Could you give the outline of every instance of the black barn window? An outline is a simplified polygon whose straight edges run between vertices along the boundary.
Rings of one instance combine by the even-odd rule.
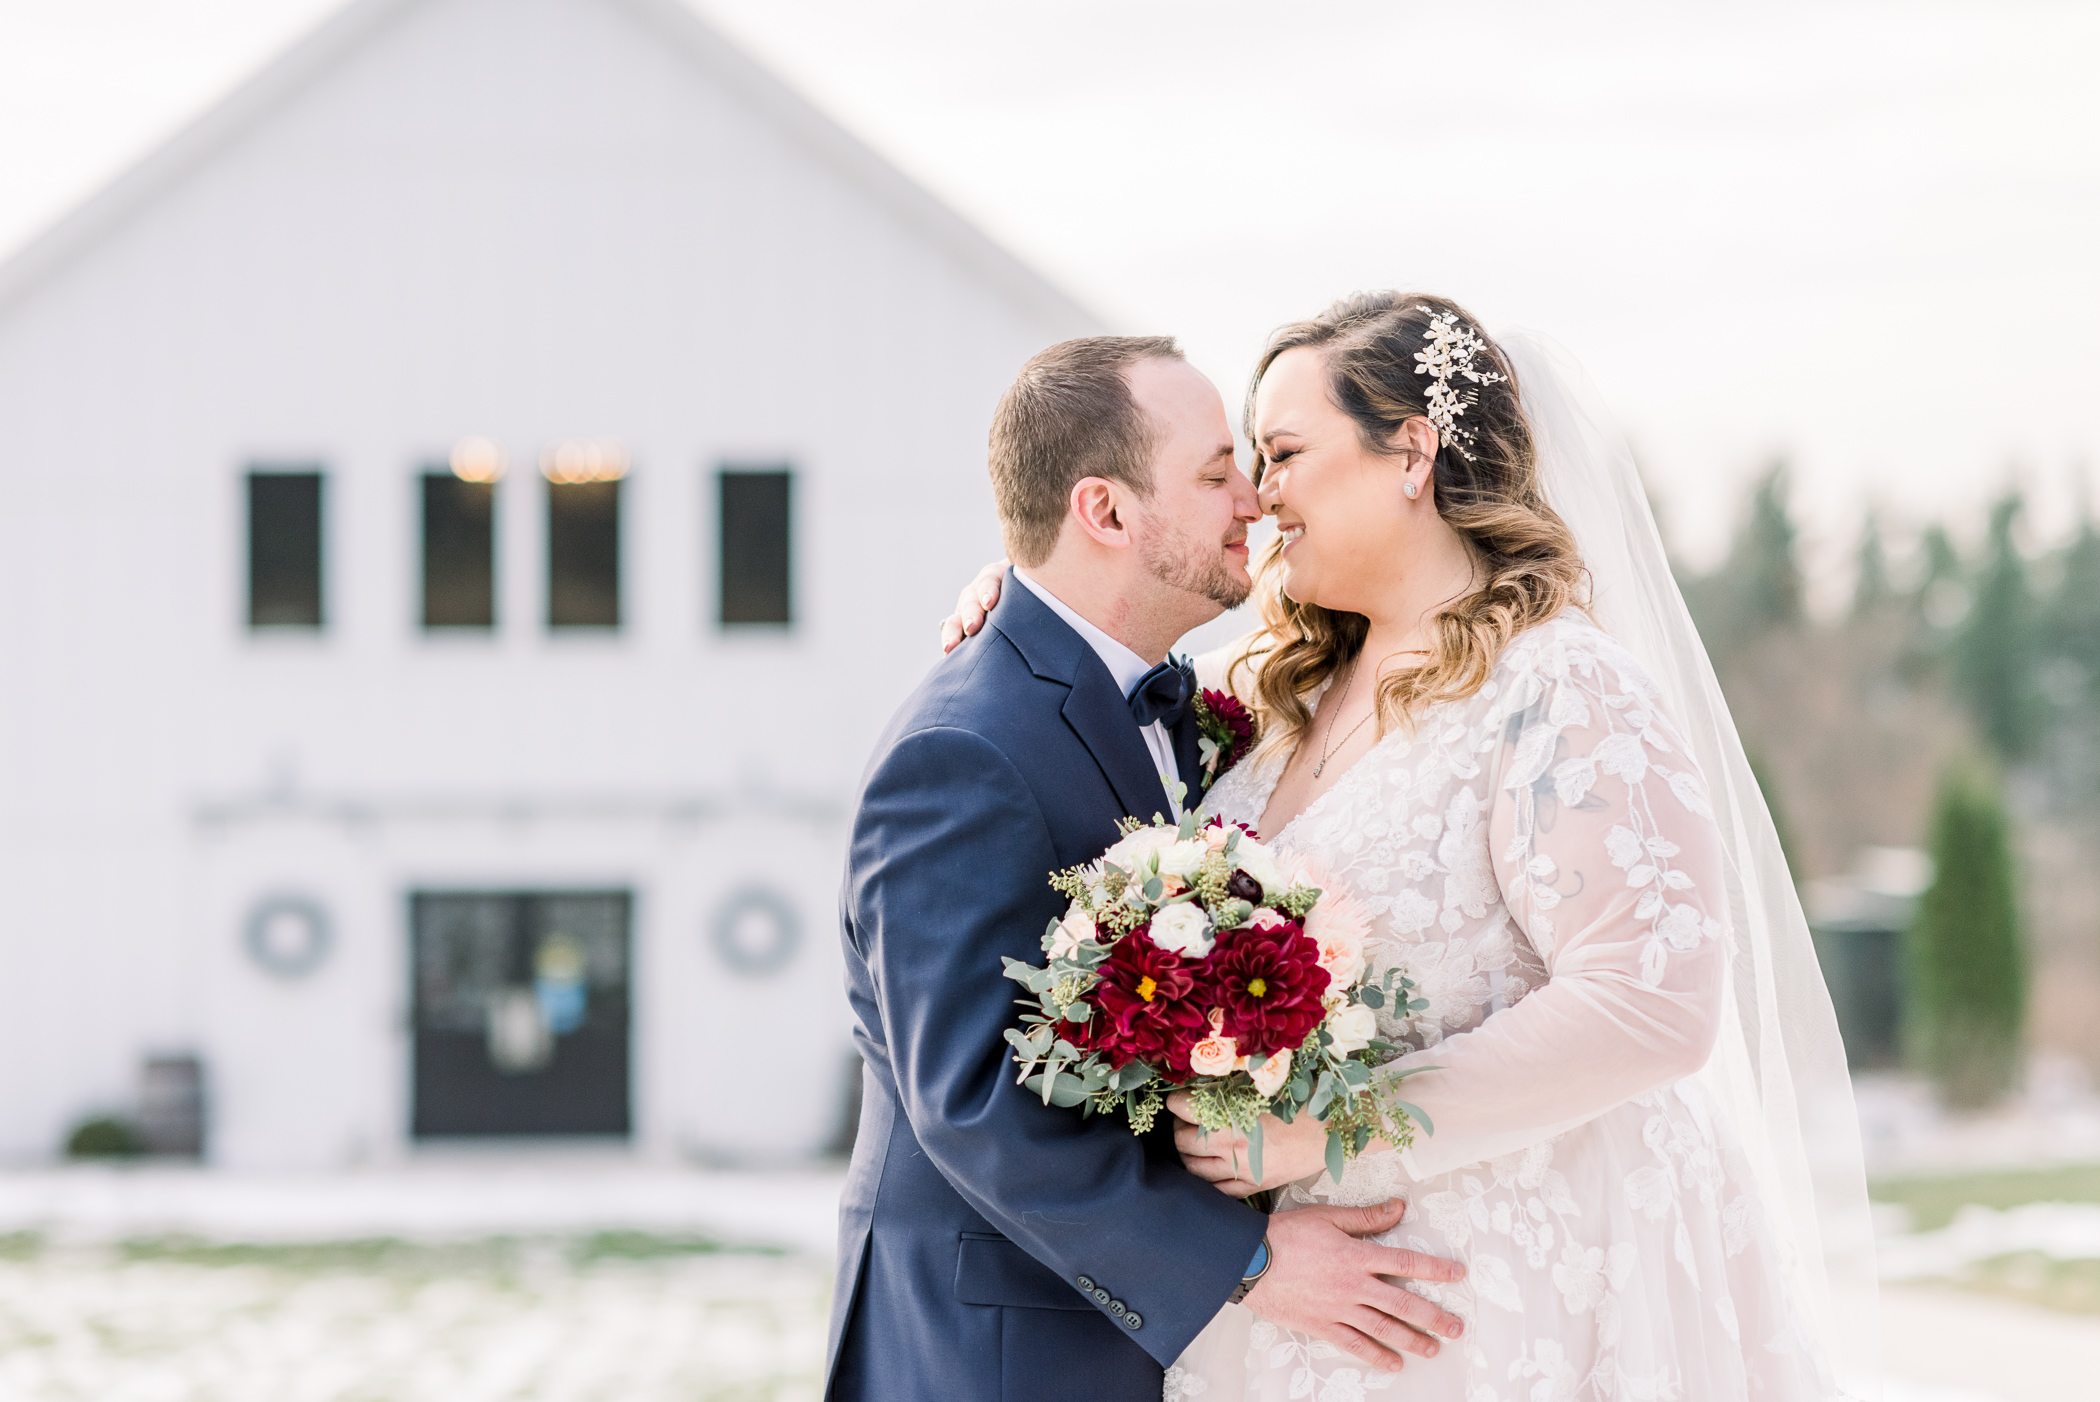
[[[553,628],[587,627],[616,629],[620,624],[620,480],[548,484],[548,625]]]
[[[247,475],[248,539],[248,621],[253,628],[297,627],[314,629],[323,626],[322,545],[323,474],[314,470],[254,470]]]
[[[724,625],[749,624],[785,625],[792,624],[791,473],[784,469],[725,469],[720,475],[719,515],[720,619]]]
[[[492,628],[495,621],[494,556],[494,483],[465,481],[449,471],[431,471],[422,476],[423,624],[426,628]]]

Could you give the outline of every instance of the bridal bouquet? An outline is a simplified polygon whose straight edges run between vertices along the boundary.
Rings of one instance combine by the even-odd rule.
[[[1050,1105],[1126,1115],[1135,1133],[1150,1130],[1170,1089],[1185,1088],[1204,1128],[1246,1132],[1253,1178],[1261,1177],[1260,1116],[1267,1112],[1288,1123],[1307,1113],[1327,1125],[1327,1168],[1333,1177],[1377,1135],[1403,1147],[1412,1142],[1415,1122],[1434,1132],[1426,1114],[1392,1094],[1400,1075],[1372,1073],[1403,1050],[1380,1039],[1375,1011],[1413,1012],[1425,1007],[1397,968],[1375,978],[1367,973],[1368,914],[1348,893],[1320,888],[1310,867],[1286,864],[1244,827],[1189,815],[1176,824],[1124,819],[1121,839],[1096,862],[1052,874],[1050,884],[1072,902],[1043,936],[1044,966],[1006,958],[1005,974],[1032,993],[1018,1026],[1006,1032],[1024,1083]]]

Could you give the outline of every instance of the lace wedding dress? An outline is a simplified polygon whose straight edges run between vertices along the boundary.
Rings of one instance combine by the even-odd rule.
[[[1167,1374],[1167,1400],[1350,1402],[1381,1391],[1414,1402],[1604,1402],[1608,1399],[1812,1399],[1838,1395],[1788,1259],[1737,1139],[1698,1079],[1724,1014],[1724,966],[1733,951],[1720,836],[1698,767],[1642,665],[1582,615],[1570,614],[1516,636],[1476,695],[1428,709],[1411,732],[1392,732],[1280,833],[1265,835],[1351,891],[1375,914],[1372,966],[1400,965],[1429,1006],[1404,1022],[1380,1015],[1386,1037],[1414,1049],[1398,1064],[1428,1067],[1404,1087],[1436,1125],[1407,1151],[1363,1154],[1335,1182],[1325,1174],[1287,1189],[1279,1209],[1407,1198],[1409,1215],[1381,1241],[1466,1262],[1463,1283],[1410,1286],[1466,1321],[1463,1336],[1397,1374],[1374,1373],[1338,1349],[1228,1305]],[[1233,769],[1209,793],[1206,811],[1257,826],[1285,762],[1281,755]]]

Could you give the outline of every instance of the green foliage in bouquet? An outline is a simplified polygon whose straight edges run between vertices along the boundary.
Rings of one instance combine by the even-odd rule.
[[[1155,1126],[1169,1090],[1187,1088],[1191,1113],[1206,1129],[1247,1134],[1253,1176],[1261,1176],[1260,1118],[1271,1113],[1288,1123],[1308,1112],[1328,1127],[1327,1169],[1335,1177],[1377,1137],[1403,1148],[1413,1142],[1416,1123],[1433,1133],[1427,1115],[1395,1093],[1405,1074],[1382,1069],[1406,1050],[1375,1035],[1377,1009],[1403,1017],[1426,1007],[1400,969],[1365,977],[1357,931],[1354,985],[1334,986],[1332,972],[1304,979],[1320,946],[1304,928],[1326,893],[1292,876],[1236,826],[1202,824],[1193,812],[1174,825],[1156,817],[1151,828],[1131,818],[1118,824],[1121,840],[1101,861],[1050,874],[1050,884],[1072,904],[1044,933],[1045,967],[1007,958],[1004,973],[1028,991],[1017,1026],[1006,1031],[1024,1085],[1050,1106],[1077,1108],[1086,1114],[1122,1113],[1140,1135]],[[1271,998],[1252,1026],[1232,1026],[1225,1006],[1230,986]],[[1245,950],[1235,939],[1276,958],[1276,984],[1246,977]],[[1229,948],[1239,954],[1240,985],[1234,985]],[[1122,942],[1143,927],[1151,934],[1126,948]],[[1270,1004],[1288,1013],[1282,1021],[1268,1021]],[[1120,996],[1120,1017],[1102,1006]]]

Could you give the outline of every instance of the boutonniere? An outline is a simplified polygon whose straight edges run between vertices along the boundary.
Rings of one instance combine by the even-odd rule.
[[[1203,770],[1202,785],[1204,792],[1250,752],[1256,740],[1257,728],[1253,718],[1244,705],[1229,692],[1218,689],[1200,689],[1192,702],[1199,734],[1199,753]]]

